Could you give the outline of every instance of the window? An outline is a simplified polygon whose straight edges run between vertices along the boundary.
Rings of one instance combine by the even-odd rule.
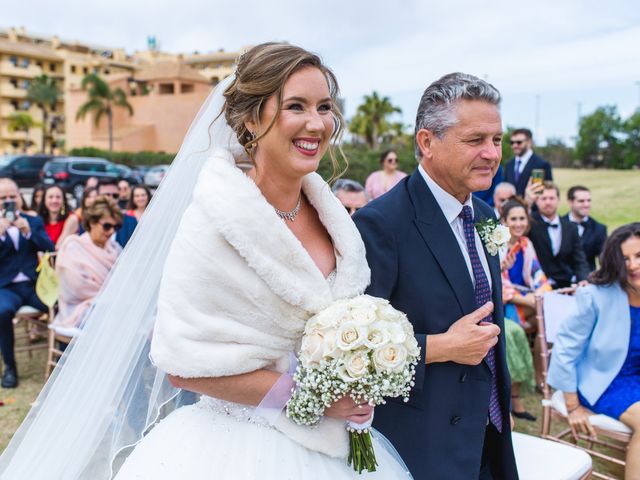
[[[50,72],[56,72],[56,65],[52,63],[51,63],[49,67]]]
[[[89,73],[89,71],[88,67],[83,67],[83,72],[85,75]]]
[[[159,86],[159,93],[162,94],[174,94],[174,84],[172,83],[161,83]]]
[[[22,59],[20,66],[23,68],[28,68],[30,64],[30,60],[26,58]]]
[[[181,93],[193,93],[194,91],[194,85],[192,84],[181,84]]]
[[[76,71],[76,65],[71,65],[70,68],[71,73],[74,73],[75,75]]]
[[[14,109],[14,110],[18,110],[20,109],[20,105],[18,101],[16,100],[11,100],[10,103]]]
[[[106,167],[104,163],[82,162],[75,162],[70,165],[70,169],[82,172],[100,173],[104,173],[106,171]]]
[[[22,106],[23,107],[22,109],[26,111],[29,110],[32,104],[30,101],[26,100],[24,100]]]
[[[10,56],[9,58],[9,62],[15,66],[17,66],[18,62],[18,58],[15,56]]]
[[[11,80],[10,78],[10,83],[14,88],[18,88],[18,80],[13,78]]]
[[[106,75],[110,74],[110,70],[109,69],[105,69],[104,74]]]
[[[44,67],[43,66],[43,65],[41,61],[36,61],[36,66],[40,68]]]
[[[30,81],[25,79],[25,80],[22,81],[20,85],[22,89],[29,89],[30,85]]]

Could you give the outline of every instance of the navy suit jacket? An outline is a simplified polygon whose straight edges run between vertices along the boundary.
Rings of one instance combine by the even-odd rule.
[[[543,169],[545,172],[545,180],[553,180],[551,165],[541,157],[533,153],[524,168],[517,182],[515,179],[515,158],[513,158],[506,164],[505,173],[505,181],[511,183],[516,187],[516,191],[518,195],[523,197],[529,179],[533,169]]]
[[[137,221],[135,217],[123,213],[123,222],[121,227],[116,234],[116,241],[124,248],[131,237],[137,226]]]
[[[476,309],[473,284],[457,240],[430,190],[417,170],[385,195],[373,201],[354,215],[354,220],[364,240],[373,278],[366,293],[391,300],[391,304],[408,315],[422,350],[422,357],[417,370],[415,387],[407,404],[400,399],[389,399],[386,405],[376,408],[374,424],[395,446],[416,479],[468,480],[479,477],[489,406],[491,373],[485,360],[476,366],[458,364],[453,362],[424,364],[426,335],[445,333],[455,321]],[[500,334],[496,350],[497,374],[504,429],[497,447],[502,473],[498,478],[511,480],[518,478],[511,439],[509,415],[510,405],[510,379],[506,364],[504,335]],[[503,332],[504,324],[499,259],[487,254],[493,288],[494,320]],[[494,217],[492,209],[479,199],[473,199],[476,220]]]
[[[595,261],[601,253],[607,236],[607,227],[600,223],[589,217],[587,221],[583,223],[584,230],[580,239],[583,247],[587,262],[591,271],[596,270],[596,265]],[[563,217],[570,221],[568,214]]]
[[[42,251],[53,251],[55,247],[44,229],[43,221],[38,217],[34,217],[22,214],[23,218],[26,218],[32,232],[28,240],[20,233],[17,252],[8,233],[5,233],[5,237],[4,241],[0,241],[0,289],[10,284],[17,275],[21,272],[35,282],[37,276],[36,269],[38,262],[37,252]]]

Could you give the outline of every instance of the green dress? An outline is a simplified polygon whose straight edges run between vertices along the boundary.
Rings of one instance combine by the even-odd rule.
[[[518,323],[505,317],[505,334],[507,363],[512,382],[521,384],[524,389],[528,388],[533,389],[535,384],[533,362],[531,351],[525,331]]]

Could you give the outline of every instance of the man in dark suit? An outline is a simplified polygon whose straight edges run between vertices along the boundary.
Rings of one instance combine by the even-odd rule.
[[[506,365],[504,336],[500,334],[504,323],[502,302],[499,258],[488,253],[474,225],[483,220],[494,218],[492,208],[470,194],[488,188],[500,162],[502,129],[499,108],[500,94],[493,86],[473,76],[457,73],[445,76],[427,88],[420,102],[416,122],[416,155],[420,163],[417,169],[388,193],[359,210],[353,218],[363,237],[372,274],[369,294],[389,299],[393,306],[405,312],[412,324],[423,355],[417,370],[415,385],[408,403],[392,399],[376,410],[374,425],[391,441],[407,464],[414,478],[435,480],[518,479],[511,438],[510,423],[510,380]]]
[[[37,251],[54,251],[54,246],[45,231],[41,218],[20,214],[20,200],[18,188],[12,179],[1,178],[0,183],[0,348],[5,366],[1,382],[2,388],[15,388],[18,384],[17,368],[14,353],[14,334],[12,321],[16,312],[24,305],[28,305],[45,312],[48,308],[37,298],[35,291],[36,269],[38,262]]]
[[[135,217],[128,215],[123,211],[123,222],[115,235],[116,242],[124,248],[131,237],[137,226],[137,221]],[[98,190],[98,194],[110,197],[116,202],[118,202],[119,196],[119,190],[118,185],[115,180],[109,179],[99,185]]]
[[[607,235],[607,227],[590,217],[591,201],[591,195],[588,188],[581,185],[570,187],[567,194],[570,212],[564,217],[576,225],[590,270],[594,271],[596,267],[595,259],[601,254]]]
[[[572,283],[586,284],[586,279],[589,273],[589,268],[576,226],[566,218],[561,218],[557,213],[560,197],[559,188],[553,182],[545,181],[543,190],[536,202],[539,211],[532,214],[532,225],[528,235],[534,246],[541,266],[554,288],[570,287]]]
[[[541,157],[535,154],[532,149],[532,132],[527,128],[513,130],[510,141],[511,147],[514,153],[515,157],[506,164],[504,180],[516,186],[516,191],[519,196],[524,197],[527,186],[533,169],[544,169],[544,180],[553,180],[551,165]]]

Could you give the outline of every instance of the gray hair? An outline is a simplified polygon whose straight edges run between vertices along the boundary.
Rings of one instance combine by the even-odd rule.
[[[460,100],[475,100],[484,101],[499,106],[501,99],[500,93],[494,86],[483,80],[472,75],[456,72],[444,76],[430,85],[423,94],[418,107],[415,125],[415,133],[423,129],[430,130],[437,138],[442,138],[448,129],[458,123],[455,108],[455,103]],[[415,148],[415,156],[419,159],[422,155],[416,143]]]
[[[332,187],[332,191],[335,195],[338,191],[355,192],[359,192],[364,191],[364,187],[358,182],[354,180],[348,179],[338,179]]]
[[[507,189],[512,192],[513,195],[516,195],[517,191],[516,192],[516,188],[512,183],[508,182],[500,182],[495,186],[494,190],[494,194],[499,189]]]

